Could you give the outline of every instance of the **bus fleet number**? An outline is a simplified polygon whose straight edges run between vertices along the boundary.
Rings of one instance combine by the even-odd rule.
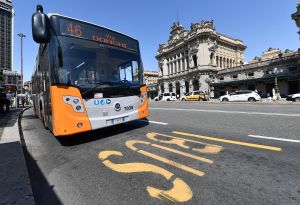
[[[124,109],[126,111],[133,110],[133,106],[125,106]]]

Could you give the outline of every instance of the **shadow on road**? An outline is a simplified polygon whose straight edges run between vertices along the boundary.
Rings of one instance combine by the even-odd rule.
[[[146,120],[137,120],[135,121],[134,121],[122,124],[96,130],[83,133],[70,136],[62,137],[57,137],[57,140],[64,146],[73,146],[81,144],[87,143],[101,139],[106,138],[123,133],[136,129],[138,129],[146,126],[150,123]]]
[[[39,204],[48,205],[62,205],[61,201],[59,199],[54,190],[54,186],[49,184],[39,167],[36,161],[27,150],[25,148],[24,152],[28,169],[29,172],[32,189],[36,204],[39,205]]]
[[[46,205],[62,205],[62,203],[59,199],[54,190],[54,186],[50,185],[47,180],[37,163],[36,161],[31,155],[27,148],[22,129],[21,123],[22,117],[23,119],[23,114],[22,112],[19,116],[18,121],[18,125],[20,137],[21,142],[26,162],[27,168],[28,170],[31,183],[32,191],[34,196],[35,202],[37,205],[41,204]],[[27,117],[25,116],[24,116],[25,119]],[[31,119],[31,116],[28,118]]]

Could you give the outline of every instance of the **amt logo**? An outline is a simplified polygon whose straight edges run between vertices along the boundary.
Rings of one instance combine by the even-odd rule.
[[[99,100],[94,100],[94,105],[97,105],[95,106],[100,105],[105,105],[105,100],[103,99]]]

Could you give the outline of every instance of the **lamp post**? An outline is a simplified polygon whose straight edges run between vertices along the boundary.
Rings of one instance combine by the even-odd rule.
[[[22,33],[19,33],[18,36],[20,37],[21,41],[21,94],[23,94],[23,38],[27,36]]]
[[[278,86],[278,82],[277,75],[282,72],[284,71],[281,69],[279,70],[276,66],[273,70],[273,74],[275,75],[275,93],[276,99],[280,99],[281,98]]]
[[[300,4],[299,2],[297,5],[297,11],[291,15],[292,18],[295,22],[298,28],[300,29]],[[300,30],[298,32],[299,36],[300,34]]]

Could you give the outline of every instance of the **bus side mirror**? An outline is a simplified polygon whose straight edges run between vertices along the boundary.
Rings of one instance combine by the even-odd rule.
[[[38,43],[48,43],[50,39],[49,24],[49,20],[46,14],[43,13],[43,7],[40,5],[38,5],[37,8],[37,12],[32,15],[32,33],[34,41]]]

